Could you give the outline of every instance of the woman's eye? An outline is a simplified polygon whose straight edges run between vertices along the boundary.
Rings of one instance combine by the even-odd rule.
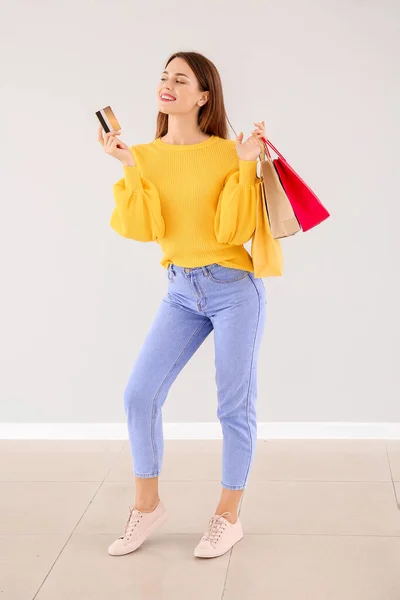
[[[161,81],[165,81],[167,79],[165,78],[161,78]],[[177,81],[177,83],[185,83],[182,81]]]

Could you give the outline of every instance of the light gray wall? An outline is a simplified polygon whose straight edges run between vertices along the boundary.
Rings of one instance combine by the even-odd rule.
[[[372,2],[325,0],[233,3],[204,0],[200,3],[174,2],[28,2],[2,2],[1,58],[2,62],[1,225],[1,422],[123,422],[123,391],[134,360],[167,286],[166,271],[160,266],[161,250],[158,245],[121,239],[108,225],[113,205],[112,184],[123,175],[120,163],[105,155],[97,141],[96,110],[110,104],[121,121],[124,141],[130,145],[153,140],[157,110],[156,87],[167,56],[175,50],[197,50],[213,60],[221,72],[228,114],[235,129],[249,134],[255,120],[265,120],[269,137],[316,192],[333,216],[313,230],[284,241],[285,277],[264,279],[268,296],[267,327],[260,356],[258,418],[262,421],[400,421],[398,372],[399,354],[399,69],[399,4],[394,1]],[[216,420],[213,343],[212,333],[176,380],[163,411],[165,422],[203,422]]]

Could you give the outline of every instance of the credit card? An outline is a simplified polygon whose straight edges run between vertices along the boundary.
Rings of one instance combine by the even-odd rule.
[[[105,132],[107,133],[111,131],[116,131],[121,129],[120,125],[113,112],[110,106],[108,106],[100,110],[95,113],[101,124]]]

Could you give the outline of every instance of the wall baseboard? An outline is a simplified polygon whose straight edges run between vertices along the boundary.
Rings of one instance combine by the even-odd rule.
[[[259,422],[257,439],[400,439],[400,423],[370,422],[363,423],[357,422]],[[93,440],[120,440],[129,439],[126,423],[12,423],[0,423],[0,439],[12,439]],[[164,439],[222,439],[222,433],[220,422],[194,423],[163,423]]]

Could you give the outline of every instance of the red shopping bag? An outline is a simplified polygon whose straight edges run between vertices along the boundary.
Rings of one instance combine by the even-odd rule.
[[[331,215],[312,190],[294,170],[289,164],[283,156],[268,139],[262,137],[267,154],[272,161],[280,179],[281,183],[292,206],[294,212],[302,230],[306,231],[314,227],[329,217]],[[278,155],[278,158],[272,160],[268,146]]]

